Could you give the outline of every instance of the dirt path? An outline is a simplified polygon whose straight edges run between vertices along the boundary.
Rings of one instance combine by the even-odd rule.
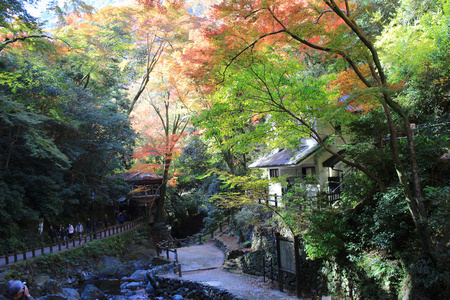
[[[224,254],[211,243],[206,244],[177,249],[178,255],[178,259],[182,268],[182,279],[194,281],[224,289],[229,291],[246,299],[251,300],[297,299],[296,297],[290,296],[277,290],[276,288],[272,287],[269,280],[264,281],[262,277],[255,276],[221,269],[225,259]],[[179,277],[174,274],[168,274],[164,277]],[[170,254],[170,258],[174,259],[174,254]]]

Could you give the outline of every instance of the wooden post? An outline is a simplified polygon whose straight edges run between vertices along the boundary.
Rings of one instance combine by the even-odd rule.
[[[61,242],[59,240],[58,244],[58,248],[60,252],[62,248],[61,246]]]
[[[169,259],[169,248],[170,247],[166,246],[166,255],[168,261]]]
[[[176,263],[178,263],[178,258],[177,249],[176,248],[174,249],[175,259]]]
[[[182,277],[181,266],[181,264],[178,264],[178,273],[179,277]]]
[[[27,260],[26,251],[27,253],[26,249],[23,253],[23,260]]]
[[[34,258],[36,255],[35,250],[37,249],[33,248],[32,251],[32,257]]]
[[[5,258],[6,265],[10,264],[9,263],[9,255],[7,251]]]
[[[18,260],[17,254],[18,256],[16,249],[14,252],[14,262],[17,262]]]

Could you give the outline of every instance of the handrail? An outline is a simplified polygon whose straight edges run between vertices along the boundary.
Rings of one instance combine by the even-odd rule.
[[[223,226],[225,223],[230,224],[230,217],[224,221],[219,223],[217,227],[213,229],[206,233],[200,233],[193,236],[190,236],[186,238],[170,240],[162,241],[156,245],[157,255],[161,255],[163,251],[166,251],[166,256],[169,260],[169,252],[174,252],[176,255],[176,249],[186,246],[197,244],[202,244],[202,239],[207,236],[211,234],[211,238],[214,238],[214,231],[218,229],[222,231]],[[198,242],[196,243],[196,239]]]
[[[142,218],[139,219],[121,224],[111,226],[100,231],[97,231],[77,237],[63,241],[59,241],[55,243],[47,244],[36,247],[19,252],[16,250],[12,253],[7,253],[0,256],[0,267],[21,261],[25,261],[33,258],[39,255],[65,250],[77,247],[83,244],[94,240],[108,237],[127,231],[136,227],[142,223]]]

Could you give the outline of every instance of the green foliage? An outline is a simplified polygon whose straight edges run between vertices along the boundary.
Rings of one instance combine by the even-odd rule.
[[[336,256],[342,251],[344,250],[343,236],[347,228],[346,222],[341,216],[329,211],[322,212],[316,212],[310,215],[308,219],[310,226],[308,231],[304,234],[302,236],[304,240],[306,253],[310,259],[316,259]]]
[[[128,253],[132,245],[141,245],[147,247],[151,246],[148,241],[147,232],[144,228],[140,227],[114,236],[109,238],[93,241],[68,251],[40,255],[30,261],[16,263],[10,267],[10,273],[6,276],[6,280],[21,278],[32,284],[36,275],[43,274],[51,274],[56,277],[63,276],[68,270],[95,265],[100,257],[104,255],[112,256],[119,255],[124,255]]]
[[[42,242],[41,237],[36,237],[34,230],[38,218],[44,218],[44,225],[63,223],[69,218],[71,223],[88,212],[80,207],[90,208],[92,191],[97,191],[95,201],[103,205],[117,198],[118,190],[109,190],[111,183],[105,178],[115,170],[127,167],[135,136],[125,111],[126,99],[114,79],[96,82],[96,90],[88,90],[76,85],[71,77],[63,58],[54,56],[54,52],[36,52],[16,47],[0,52],[0,152],[0,180],[2,217],[0,222],[3,239],[0,243],[1,252],[6,250],[23,249],[28,243]]]

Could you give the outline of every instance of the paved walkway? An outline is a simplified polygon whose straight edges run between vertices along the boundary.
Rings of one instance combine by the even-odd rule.
[[[211,243],[187,247],[177,249],[179,263],[181,264],[182,274],[182,279],[199,282],[208,285],[222,288],[242,297],[249,300],[271,300],[278,299],[282,300],[299,299],[285,294],[270,286],[270,279],[264,282],[263,278],[246,274],[224,270],[222,266],[224,262],[225,258],[223,253]],[[175,259],[174,253],[169,253],[169,257],[173,260]],[[174,274],[168,274],[164,277],[178,277]]]

